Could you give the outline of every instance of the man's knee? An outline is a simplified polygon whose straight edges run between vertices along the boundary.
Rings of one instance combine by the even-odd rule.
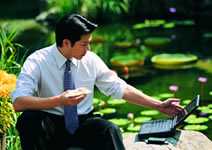
[[[42,116],[40,116],[39,112],[29,111],[25,111],[27,112],[23,112],[18,118],[16,125],[16,127],[19,132],[19,133],[28,132],[31,134],[34,132],[38,133],[38,130],[42,129],[41,128]]]

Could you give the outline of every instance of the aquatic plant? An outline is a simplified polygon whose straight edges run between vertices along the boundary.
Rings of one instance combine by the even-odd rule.
[[[128,128],[127,126],[127,131],[132,132],[138,132],[139,131],[141,126],[139,125],[129,124]]]
[[[140,116],[141,117],[136,117],[134,120],[135,123],[140,124],[144,122],[152,120],[152,117]]]
[[[145,111],[141,111],[140,114],[144,116],[156,116],[160,114],[160,112],[156,110],[143,110]]]
[[[134,116],[134,114],[130,112],[127,114],[127,118],[132,122],[133,122]]]
[[[204,94],[204,86],[207,82],[207,78],[202,76],[198,77],[198,80],[200,84],[200,94],[202,98]]]
[[[129,120],[124,118],[115,118],[113,119],[109,119],[109,121],[119,126],[120,127],[125,127],[129,124]]]
[[[208,129],[208,126],[206,125],[187,125],[182,129],[189,130],[202,131],[204,131]]]
[[[174,94],[174,97],[176,97],[176,92],[178,91],[179,87],[176,85],[174,84],[169,86],[169,90]]]
[[[122,99],[111,99],[107,101],[108,106],[113,106],[111,107],[119,106],[126,103],[126,101]]]

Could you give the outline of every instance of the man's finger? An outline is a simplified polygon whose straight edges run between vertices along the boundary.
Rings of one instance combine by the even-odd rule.
[[[76,96],[75,99],[76,100],[80,101],[85,98],[86,95],[85,94],[81,94],[83,95]]]

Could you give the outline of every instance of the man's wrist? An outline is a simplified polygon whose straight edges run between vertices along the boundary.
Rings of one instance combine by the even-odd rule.
[[[52,100],[55,106],[63,106],[64,104],[63,105],[63,100],[59,97],[61,96],[54,96],[49,98],[51,100]]]
[[[154,103],[153,108],[159,110],[160,110],[162,105],[161,106],[162,102],[158,100],[154,100],[154,101],[153,105]]]

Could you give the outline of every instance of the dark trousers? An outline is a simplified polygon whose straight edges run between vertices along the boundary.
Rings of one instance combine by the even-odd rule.
[[[65,127],[64,121],[64,117],[40,111],[24,111],[18,119],[16,126],[20,136],[21,144],[23,150],[67,150],[69,147],[76,146],[83,148],[86,150],[125,150],[124,146],[122,142],[122,139],[119,128],[113,124],[99,117],[95,116],[91,113],[87,115],[83,115],[79,116],[80,125],[74,135],[69,134]]]

